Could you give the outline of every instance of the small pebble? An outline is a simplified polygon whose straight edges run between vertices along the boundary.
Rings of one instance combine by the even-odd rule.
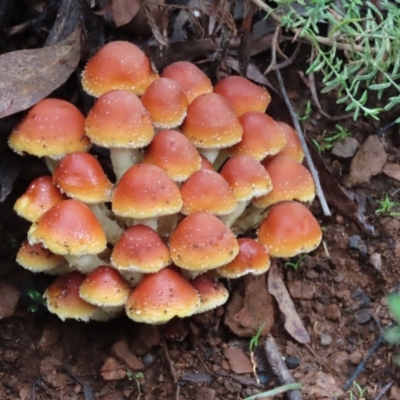
[[[144,354],[142,358],[142,361],[146,369],[152,366],[156,360],[156,355],[150,352],[149,352],[145,354]]]
[[[369,309],[363,308],[362,308],[355,313],[355,319],[358,324],[363,324],[370,321],[371,319],[371,315]]]
[[[352,365],[357,365],[362,361],[363,357],[363,355],[361,351],[359,350],[355,350],[350,356],[350,361]]]
[[[344,274],[339,274],[334,277],[334,281],[337,283],[341,283],[345,278]]]
[[[293,356],[289,356],[285,358],[285,362],[288,369],[293,369],[297,368],[300,364],[299,359]]]
[[[258,377],[261,384],[267,384],[270,380],[270,379],[269,375],[265,372],[258,372]]]
[[[320,336],[320,342],[322,346],[328,346],[332,343],[332,339],[333,340],[331,335],[322,333]]]
[[[377,271],[381,271],[382,267],[382,259],[381,254],[377,253],[373,253],[372,255],[371,253],[369,260],[371,264]]]
[[[349,248],[357,250],[359,252],[360,256],[365,257],[367,254],[367,248],[365,244],[359,235],[354,235],[350,237],[349,238]]]
[[[306,277],[309,279],[315,279],[319,277],[319,276],[318,272],[313,269],[312,269],[308,271],[307,270]]]

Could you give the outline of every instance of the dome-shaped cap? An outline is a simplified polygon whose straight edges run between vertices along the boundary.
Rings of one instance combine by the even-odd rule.
[[[112,202],[112,210],[119,216],[131,218],[149,218],[167,215],[174,214],[180,211],[182,206],[182,198],[178,186],[168,175],[164,170],[154,165],[141,163],[131,167],[122,177],[115,189]]]
[[[220,95],[213,93],[204,94],[196,98],[189,106],[186,118],[181,128],[182,132],[197,148],[204,149],[218,149],[234,145],[241,140],[243,132],[242,126],[228,102]]]
[[[202,212],[198,212],[188,216],[179,223],[171,235],[169,243],[171,255],[174,264],[183,269],[196,271],[200,272],[219,267],[231,261],[237,254],[240,249],[235,236],[221,220],[210,214]]]
[[[214,90],[210,80],[204,72],[194,64],[186,61],[178,61],[167,66],[162,72],[161,76],[175,80],[180,85],[187,97],[189,104],[197,97],[203,94],[210,93]]]
[[[117,89],[123,89],[131,91],[137,95],[142,95],[151,82],[155,80],[158,76],[152,67],[150,60],[140,48],[130,42],[124,41],[113,41],[103,46],[88,62],[82,74],[82,84],[85,91],[93,96],[98,97],[107,92]]]
[[[156,231],[149,227],[141,224],[137,224],[129,228],[125,231],[120,239],[116,244],[111,255],[111,262],[114,267],[121,271],[135,271],[145,273],[154,273],[171,264],[171,259],[169,250]]]
[[[9,144],[12,149],[18,153],[26,153],[41,157],[45,156],[55,159],[59,159],[68,153],[76,151],[87,151],[90,146],[90,140],[85,136],[84,129],[85,118],[79,110],[72,104],[63,100],[52,98],[47,98],[40,101],[34,106],[30,110],[20,123],[16,126],[9,137]]]
[[[322,232],[318,222],[309,210],[303,204],[295,202],[283,202],[272,207],[268,215],[262,222],[259,228],[258,235],[258,241],[268,247],[271,256],[276,257],[293,257],[301,253],[307,253],[313,251],[320,243],[322,239]]]
[[[200,303],[200,299],[196,291],[192,285],[175,270],[171,268],[165,268],[154,274],[146,275],[140,283],[134,288],[127,301],[126,306],[126,312],[129,318],[137,322],[142,322],[150,324],[159,324],[164,323],[176,316],[182,318],[192,315],[197,309]]]
[[[107,244],[105,234],[100,224],[89,207],[77,200],[69,199],[61,202],[57,204],[40,217],[30,228],[28,234],[28,239],[31,244],[42,243],[44,247],[57,254],[64,255],[72,255],[79,256],[89,254],[97,254],[101,252],[105,249]]]
[[[53,184],[51,176],[40,176],[32,181],[29,185],[26,191],[22,196],[18,198],[14,205],[14,209],[17,214],[31,222],[35,221],[42,215],[52,207],[66,198],[54,184]]]
[[[111,192],[113,185],[107,177],[96,157],[88,153],[80,152],[74,152],[63,157],[53,174],[53,182],[65,193],[70,197],[86,203],[97,203],[110,201]]]
[[[256,111],[264,113],[271,100],[270,95],[267,90],[262,87],[255,84],[246,78],[239,76],[229,76],[218,82],[213,91],[225,97],[233,108],[237,116],[240,116],[246,112],[251,111]]]

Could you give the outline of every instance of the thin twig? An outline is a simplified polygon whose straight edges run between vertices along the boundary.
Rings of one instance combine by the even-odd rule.
[[[391,380],[389,383],[384,386],[380,392],[375,398],[374,400],[381,400],[386,393],[388,392],[391,387],[395,382],[394,380]]]
[[[289,111],[295,128],[298,134],[305,156],[306,160],[312,176],[315,182],[316,190],[323,212],[325,216],[331,216],[331,213],[325,198],[320,181],[318,172],[315,167],[313,162],[303,133],[297,116],[292,106],[290,101],[279,70],[275,70],[280,86],[280,90],[286,105]]]
[[[174,382],[175,384],[178,380],[175,368],[174,369],[173,363],[170,357],[168,349],[165,338],[163,338],[162,341],[163,346],[164,350],[165,356],[169,365],[170,371]]]
[[[264,350],[268,364],[271,370],[276,377],[279,383],[284,385],[289,384],[294,384],[295,382],[282,358],[282,355],[281,355],[273,337],[269,335],[266,339],[264,347]],[[287,393],[287,400],[302,400],[303,398],[301,392],[298,390],[294,390]],[[299,389],[298,385],[295,389]]]
[[[343,388],[344,391],[347,391],[365,367],[368,360],[377,350],[384,341],[384,336],[380,335],[368,352],[365,357],[360,363],[345,384]],[[395,323],[391,323],[387,328],[391,328],[391,327],[395,326]]]

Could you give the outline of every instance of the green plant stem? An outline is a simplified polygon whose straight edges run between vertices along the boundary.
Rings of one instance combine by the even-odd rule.
[[[288,391],[291,390],[300,390],[303,386],[299,383],[290,383],[279,387],[259,394],[245,398],[245,399],[242,400],[255,400],[263,398],[268,397],[274,396]]]
[[[291,30],[295,35],[295,37],[303,37],[311,42],[314,40],[320,44],[330,46],[334,46],[338,49],[345,51],[350,51],[354,52],[354,51],[362,53],[364,52],[364,48],[359,45],[354,45],[343,43],[337,42],[330,38],[319,36],[307,37],[309,36],[302,36],[303,29],[299,28],[291,28]],[[261,0],[252,0],[252,2],[265,11],[270,15],[279,23],[281,23],[281,18],[273,12],[275,10],[266,4]],[[368,50],[372,53],[376,52],[376,48],[371,48]]]

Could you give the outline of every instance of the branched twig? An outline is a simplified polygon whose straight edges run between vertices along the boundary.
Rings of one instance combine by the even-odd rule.
[[[384,341],[384,336],[381,334],[372,346],[364,358],[357,367],[356,369],[347,381],[344,386],[343,389],[345,391],[349,390],[350,387],[365,367],[368,360],[371,357]],[[395,325],[393,322],[392,324],[387,327],[389,328]]]
[[[321,184],[318,172],[315,167],[313,162],[304,136],[296,113],[294,111],[287,94],[280,71],[276,69],[276,73],[279,83],[281,92],[286,105],[289,111],[295,128],[298,133],[301,144],[304,151],[306,160],[312,176],[315,182],[316,190],[323,212],[325,216],[331,216],[331,213],[322,190]]]

